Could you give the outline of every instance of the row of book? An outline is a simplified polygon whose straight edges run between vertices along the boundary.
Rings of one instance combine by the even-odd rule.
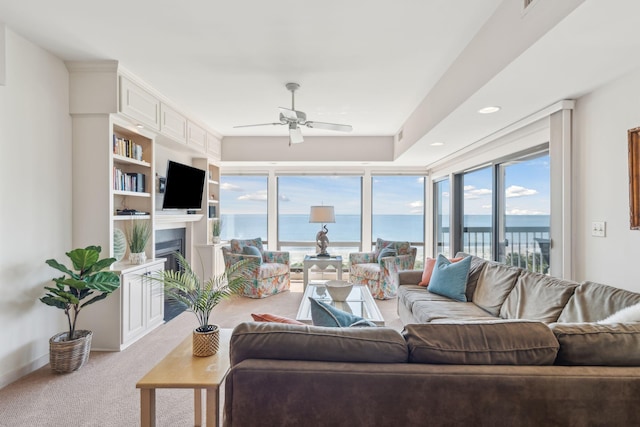
[[[118,137],[114,133],[113,138],[113,150],[114,154],[130,158],[137,160],[142,161],[143,157],[143,151],[142,146],[136,143],[129,139]]]
[[[145,188],[146,178],[145,174],[139,173],[134,173],[124,172],[118,168],[114,167],[113,174],[113,188],[116,190],[124,191],[141,192],[145,192]]]

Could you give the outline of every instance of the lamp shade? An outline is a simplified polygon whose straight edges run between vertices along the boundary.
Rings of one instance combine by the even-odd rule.
[[[309,223],[335,223],[335,215],[333,206],[311,206],[310,210]]]

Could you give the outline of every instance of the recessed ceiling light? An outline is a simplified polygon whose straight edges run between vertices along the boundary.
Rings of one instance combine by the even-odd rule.
[[[429,145],[433,146],[442,146],[445,144],[442,142],[434,142]]]
[[[136,127],[140,129],[144,128],[144,125],[140,124],[137,124]]]
[[[494,113],[500,110],[502,108],[498,106],[490,106],[488,107],[483,108],[479,110],[478,109],[478,113],[483,114],[489,114]]]

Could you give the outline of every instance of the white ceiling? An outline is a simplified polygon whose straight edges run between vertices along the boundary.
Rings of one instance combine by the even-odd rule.
[[[66,60],[118,60],[123,67],[135,74],[194,117],[224,136],[270,136],[287,134],[285,127],[232,128],[237,125],[278,121],[277,106],[289,107],[292,99],[283,84],[292,81],[302,85],[296,96],[296,108],[306,112],[309,120],[352,124],[355,136],[391,136],[396,134],[500,5],[503,0],[352,0],[348,1],[252,0],[221,2],[202,0],[179,2],[172,0],[115,0],[99,2],[80,0],[0,0],[0,18],[8,28]],[[640,3],[636,0],[587,0],[569,16],[503,67],[491,80],[467,96],[398,159],[399,164],[426,165],[559,100],[577,97],[639,65],[640,36],[635,22],[640,14]],[[487,104],[503,106],[502,112],[481,119],[475,110]],[[337,135],[333,132],[303,128],[304,135]],[[446,142],[445,146],[435,149],[429,145],[435,140]]]

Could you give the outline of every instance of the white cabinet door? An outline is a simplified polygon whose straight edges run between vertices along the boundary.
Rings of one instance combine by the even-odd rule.
[[[145,288],[143,285],[143,275],[146,268],[141,269],[129,272],[121,276],[122,300],[122,342],[125,343],[144,333],[146,326],[146,314],[144,308],[146,296]]]
[[[214,135],[208,132],[207,139],[207,153],[212,160],[221,161],[221,141]]]
[[[161,128],[160,126],[161,133],[175,140],[180,143],[186,143],[187,139],[187,118],[166,104],[161,104]]]
[[[160,130],[160,101],[149,92],[134,83],[125,77],[120,76],[119,107],[120,112],[141,123],[155,130]]]
[[[147,328],[151,329],[158,325],[163,323],[164,317],[164,293],[162,284],[147,278],[150,275],[158,274],[156,272],[163,270],[163,264],[158,264],[148,268],[145,279],[147,291],[147,299],[148,303],[147,312]]]
[[[207,137],[207,131],[195,123],[188,121],[188,136],[187,145],[197,151],[203,153],[206,151]]]

